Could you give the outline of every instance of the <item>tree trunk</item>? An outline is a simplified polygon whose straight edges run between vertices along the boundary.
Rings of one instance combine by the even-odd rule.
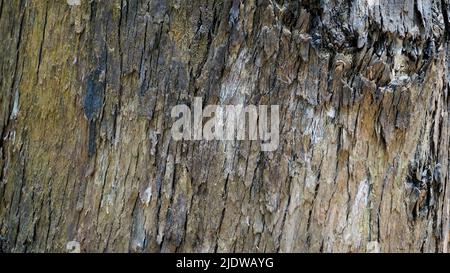
[[[449,244],[449,63],[450,2],[446,0],[328,0],[322,1],[244,0],[115,0],[111,1],[63,0],[0,0],[0,135],[0,250],[8,252],[293,252],[446,252]],[[191,105],[195,97],[202,97],[204,105],[219,104],[280,105],[280,144],[276,151],[264,152],[256,141],[174,141],[171,136],[171,107],[181,104]]]

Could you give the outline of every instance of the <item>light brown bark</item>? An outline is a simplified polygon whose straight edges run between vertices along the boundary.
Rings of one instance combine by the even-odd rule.
[[[449,102],[448,93],[449,39],[449,1],[372,0],[288,1],[265,0],[231,1],[128,0],[92,1],[0,0],[0,171],[0,250],[7,252],[62,252],[80,249],[84,252],[215,252],[299,252],[446,252],[449,240]],[[258,142],[187,141],[177,142],[171,139],[171,107],[183,103],[191,105],[194,97],[202,97],[205,104],[280,104],[280,146],[276,152],[262,152]]]

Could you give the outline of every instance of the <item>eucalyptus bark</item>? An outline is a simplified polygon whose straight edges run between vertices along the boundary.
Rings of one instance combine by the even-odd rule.
[[[0,0],[0,249],[6,252],[317,252],[447,252],[449,241],[449,70],[449,18],[450,4],[448,0],[328,0],[324,1],[242,0],[114,0],[110,1],[64,0]],[[280,145],[275,152],[263,152],[256,141],[173,141],[170,131],[172,123],[171,108],[179,104],[193,105],[194,97],[202,97],[204,105],[250,104],[280,105]]]

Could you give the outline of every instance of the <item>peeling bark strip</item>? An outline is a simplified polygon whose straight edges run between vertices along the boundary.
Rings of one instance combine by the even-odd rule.
[[[0,249],[6,252],[123,252],[212,252],[216,251],[301,252],[447,252],[449,241],[449,122],[450,4],[448,0],[376,0],[294,1],[268,0],[182,1],[178,0],[46,1],[0,1],[0,178]],[[248,141],[172,141],[170,132],[173,122],[170,111],[174,105],[185,104],[190,107],[195,97],[202,97],[204,105],[280,105],[280,143],[276,152],[261,152],[259,144]]]

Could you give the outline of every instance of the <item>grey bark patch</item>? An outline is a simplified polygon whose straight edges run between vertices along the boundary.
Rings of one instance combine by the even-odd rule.
[[[91,157],[95,152],[96,143],[96,139],[97,121],[101,113],[103,105],[105,93],[105,71],[100,69],[96,69],[87,79],[86,94],[84,100],[84,112],[88,122],[88,156]]]
[[[97,69],[87,78],[86,93],[84,100],[84,111],[86,118],[90,121],[94,120],[94,119],[98,118],[101,109],[103,104],[104,96],[104,71],[100,70],[101,69]]]

